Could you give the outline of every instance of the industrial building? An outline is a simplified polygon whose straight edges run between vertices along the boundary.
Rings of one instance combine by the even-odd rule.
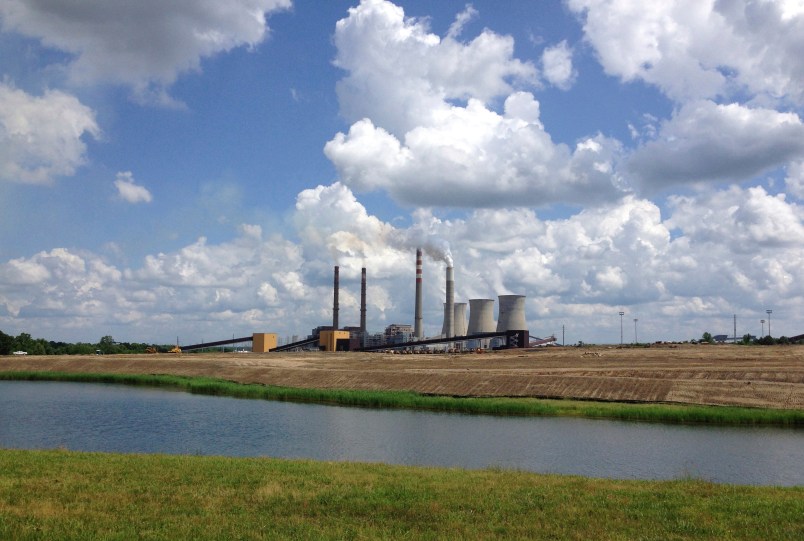
[[[469,299],[468,303],[455,301],[454,267],[450,264],[445,268],[445,299],[443,305],[443,318],[441,334],[437,337],[425,338],[423,328],[423,291],[422,250],[417,248],[416,258],[414,324],[389,324],[382,333],[368,334],[366,327],[366,268],[361,268],[360,326],[340,326],[339,317],[340,267],[335,265],[333,275],[332,324],[315,327],[306,338],[289,340],[279,345],[276,333],[255,333],[250,337],[186,346],[180,349],[188,350],[247,341],[252,341],[252,352],[285,351],[297,349],[319,349],[325,351],[371,350],[383,348],[429,348],[433,347],[486,348],[499,344],[505,347],[529,347],[529,337],[525,314],[525,295],[499,295],[499,309],[496,324],[494,320],[494,299]],[[467,307],[469,311],[467,326]]]

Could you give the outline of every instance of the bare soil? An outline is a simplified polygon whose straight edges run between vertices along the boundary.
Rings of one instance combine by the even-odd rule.
[[[649,402],[741,406],[786,409],[804,409],[804,346],[745,347],[728,345],[681,345],[644,348],[598,347],[594,348],[558,347],[470,354],[408,355],[380,353],[290,353],[242,354],[228,353],[91,356],[0,356],[0,371],[24,370],[107,373],[162,374],[212,377],[244,383],[255,383],[294,387],[378,390],[406,390],[435,395],[561,398],[625,402]]]

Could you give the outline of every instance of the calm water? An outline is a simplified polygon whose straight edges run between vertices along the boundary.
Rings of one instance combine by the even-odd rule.
[[[690,475],[718,482],[765,485],[804,485],[804,431],[793,429],[679,426],[563,418],[513,418],[406,411],[376,410],[203,396],[155,389],[94,384],[43,382],[0,382],[0,447],[30,449],[63,448],[88,451],[282,457],[477,468],[492,466],[540,472],[627,479],[671,479]]]

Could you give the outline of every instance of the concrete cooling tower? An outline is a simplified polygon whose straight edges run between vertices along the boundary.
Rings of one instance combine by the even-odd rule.
[[[501,332],[512,330],[527,330],[525,314],[525,295],[499,295],[499,313],[496,331]]]
[[[466,315],[467,303],[454,303],[454,317],[453,324],[454,336],[464,336],[467,334]]]
[[[470,312],[467,333],[469,335],[488,332],[495,332],[496,326],[493,315],[494,303],[494,299],[469,299]]]

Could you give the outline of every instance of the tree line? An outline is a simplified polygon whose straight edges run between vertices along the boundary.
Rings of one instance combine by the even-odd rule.
[[[9,355],[17,351],[23,351],[31,355],[82,355],[99,353],[106,354],[127,354],[146,353],[146,348],[153,347],[160,351],[169,351],[174,345],[160,345],[144,343],[116,342],[113,337],[108,335],[103,337],[96,343],[87,343],[83,342],[73,343],[46,340],[42,338],[33,338],[29,333],[22,333],[17,336],[9,335],[0,330],[0,355]]]

